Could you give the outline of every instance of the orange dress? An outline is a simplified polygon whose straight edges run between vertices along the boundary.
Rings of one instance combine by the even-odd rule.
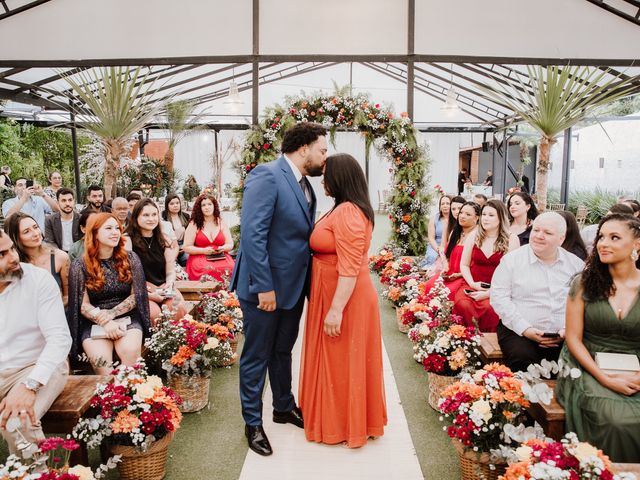
[[[304,335],[298,404],[303,412],[306,438],[310,441],[334,444],[346,441],[349,447],[356,448],[365,444],[369,436],[382,436],[387,420],[383,375],[381,329],[377,294],[368,271],[368,250],[372,233],[372,225],[355,205],[344,202],[318,222],[311,236],[310,245],[313,252],[311,290]],[[339,276],[357,277],[355,288],[343,312],[340,336],[332,338],[323,332],[324,319],[332,302]]]

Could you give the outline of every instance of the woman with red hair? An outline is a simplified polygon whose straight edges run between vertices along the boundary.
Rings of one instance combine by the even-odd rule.
[[[86,231],[84,255],[73,262],[69,277],[69,298],[68,319],[73,341],[72,352],[73,356],[84,350],[97,374],[108,374],[111,369],[114,348],[122,364],[132,365],[140,358],[143,338],[149,335],[150,322],[148,298],[143,268],[137,254],[126,251],[119,221],[111,213],[98,213],[89,218]]]
[[[234,267],[234,261],[228,253],[233,247],[233,240],[228,226],[221,217],[218,203],[214,196],[206,192],[198,197],[194,204],[191,217],[191,221],[185,231],[184,236],[183,251],[189,255],[186,267],[186,271],[190,280],[199,280],[204,274],[209,275],[219,281],[223,281],[223,276],[230,276]]]

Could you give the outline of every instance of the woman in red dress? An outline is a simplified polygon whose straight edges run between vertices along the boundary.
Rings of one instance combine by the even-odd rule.
[[[441,277],[444,281],[444,285],[450,290],[449,299],[453,301],[455,295],[460,286],[463,282],[462,274],[460,272],[460,263],[465,239],[475,231],[480,213],[480,208],[478,204],[474,202],[465,202],[462,206],[458,214],[457,218],[447,242],[447,247],[445,253],[445,261],[443,272],[437,274],[431,277],[426,283],[425,292],[429,292],[433,287],[437,279]]]
[[[503,256],[510,251],[518,248],[520,244],[517,235],[509,233],[509,226],[506,207],[500,200],[489,200],[482,209],[480,221],[477,231],[465,240],[460,267],[464,281],[455,295],[453,312],[461,316],[467,326],[472,326],[475,319],[481,332],[495,332],[499,319],[489,303],[489,288],[493,274]]]
[[[368,271],[368,252],[373,228],[374,212],[369,200],[368,187],[363,171],[355,159],[346,153],[327,157],[324,175],[325,193],[335,199],[335,207],[317,223],[310,239],[310,245],[313,251],[311,290],[304,335],[302,367],[300,376],[299,401],[304,418],[305,436],[310,441],[331,444],[345,442],[350,449],[363,446],[369,437],[382,437],[387,420],[383,375],[381,329],[377,294]]]
[[[193,206],[191,221],[185,231],[184,236],[183,251],[189,255],[186,267],[186,271],[190,280],[199,280],[205,274],[210,276],[219,281],[223,281],[223,277],[229,277],[234,267],[234,261],[228,253],[233,247],[233,240],[227,223],[221,218],[218,203],[214,196],[206,192],[198,197]]]

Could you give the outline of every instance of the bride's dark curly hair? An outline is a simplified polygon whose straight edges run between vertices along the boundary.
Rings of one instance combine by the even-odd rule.
[[[605,223],[612,221],[618,221],[627,225],[634,238],[640,238],[640,220],[628,214],[613,213],[606,216],[599,223],[593,250],[587,259],[585,268],[581,276],[581,284],[585,298],[591,301],[606,299],[615,294],[615,285],[609,271],[608,265],[601,262],[597,250],[597,243],[600,236],[600,230]],[[636,267],[640,269],[640,258],[636,262]]]

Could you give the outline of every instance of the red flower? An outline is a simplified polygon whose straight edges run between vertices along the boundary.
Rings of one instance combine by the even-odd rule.
[[[270,144],[268,143],[264,143],[263,148],[264,150],[268,150],[270,148]]]
[[[277,128],[277,123],[273,123],[271,126],[272,130],[273,129]]]
[[[246,165],[245,168],[245,169],[248,173],[251,169],[251,166],[250,165]]]
[[[410,194],[411,197],[415,197],[416,193],[415,191],[412,191]]]

